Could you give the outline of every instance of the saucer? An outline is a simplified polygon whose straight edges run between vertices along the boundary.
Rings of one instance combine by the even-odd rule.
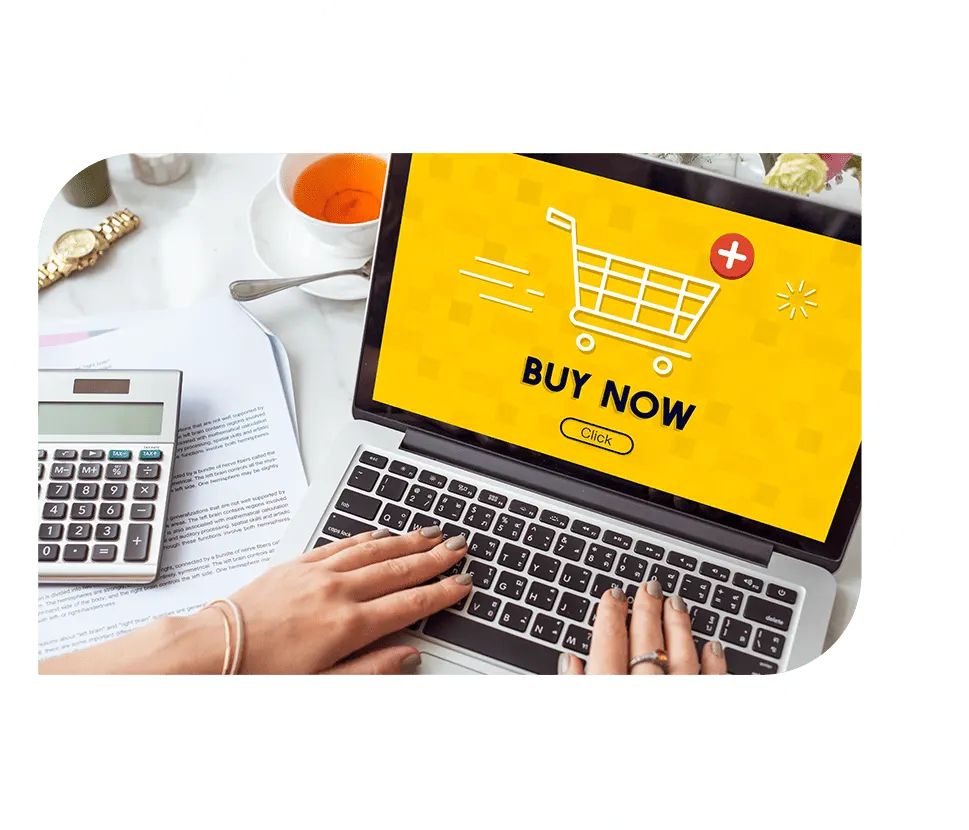
[[[347,257],[338,254],[309,234],[304,227],[289,214],[276,187],[275,180],[270,180],[254,197],[249,210],[249,227],[253,245],[258,258],[278,277],[294,277],[356,268],[364,264],[367,258]],[[322,280],[299,286],[301,290],[319,298],[345,301],[367,299],[371,281],[362,277],[351,275]]]

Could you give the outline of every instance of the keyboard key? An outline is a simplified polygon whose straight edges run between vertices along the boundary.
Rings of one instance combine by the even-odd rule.
[[[528,571],[530,576],[550,582],[554,582],[557,576],[562,563],[560,560],[540,553],[535,553]]]
[[[430,510],[437,495],[436,491],[430,488],[415,484],[412,485],[405,501],[406,505],[422,511],[426,511]]]
[[[336,509],[367,520],[373,520],[376,516],[381,505],[380,500],[360,493],[348,488],[343,490],[336,502]]]
[[[39,537],[39,541],[58,540],[62,538],[64,530],[64,525],[55,523],[42,523],[39,527]]]
[[[630,549],[633,540],[630,536],[606,529],[603,534],[602,541],[606,544],[611,545],[626,550]]]
[[[752,631],[752,626],[737,619],[732,617],[726,617],[721,628],[720,640],[742,647],[747,647]]]
[[[562,645],[584,655],[588,655],[590,650],[592,635],[592,631],[577,625],[570,625],[567,631]]]
[[[443,611],[429,617],[422,632],[426,635],[533,673],[550,675],[557,674],[558,650],[542,644],[533,639],[521,637],[496,627],[489,626],[447,611]],[[470,605],[474,605],[476,594]]]
[[[579,538],[565,533],[561,533],[556,543],[554,553],[557,555],[575,562],[579,561],[585,548],[586,544],[585,540]]]
[[[549,510],[543,510],[540,514],[539,518],[542,523],[561,529],[567,528],[569,523],[568,517],[562,514]]]
[[[474,560],[468,566],[467,572],[472,575],[472,579],[474,587],[486,590],[490,588],[497,572],[495,567],[488,565],[483,562]]]
[[[537,607],[547,611],[551,611],[559,592],[557,588],[539,582],[533,581],[526,592],[525,602],[529,605]]]
[[[338,539],[351,537],[367,531],[371,531],[375,529],[373,525],[366,524],[356,519],[341,515],[333,512],[326,521],[321,531],[327,535]]]
[[[678,572],[661,565],[654,564],[649,574],[648,579],[657,579],[659,582],[665,594],[671,595],[675,592],[677,581],[679,576]]]
[[[476,486],[464,483],[453,479],[448,487],[448,491],[462,497],[469,499],[473,499],[477,492],[477,488]]]
[[[398,505],[386,504],[380,512],[378,522],[382,525],[396,531],[403,531],[411,514],[411,511]]]
[[[506,602],[501,612],[499,619],[499,625],[520,632],[525,632],[531,619],[533,611],[512,603]]]
[[[54,451],[53,460],[77,460],[77,451],[72,449],[58,449]]]
[[[60,464],[52,464],[50,468],[50,478],[53,480],[67,480],[74,477],[75,469],[75,464],[68,464],[62,463]]]
[[[559,604],[557,611],[558,615],[580,622],[584,620],[590,605],[590,599],[565,591]]]
[[[499,540],[477,532],[471,539],[468,550],[469,554],[484,560],[489,561],[493,560],[499,546]]]
[[[565,587],[580,593],[585,593],[592,575],[591,571],[572,564],[566,564],[563,570],[562,576],[559,582]]]
[[[700,637],[696,635],[693,635],[693,639],[696,650],[698,662],[702,659],[702,651],[704,646],[709,640]]]
[[[470,533],[467,529],[452,523],[445,523],[442,527],[442,541],[446,541],[447,539],[459,536],[464,536],[466,540],[470,537]]]
[[[97,561],[110,562],[115,560],[117,556],[117,545],[113,544],[97,544],[92,546],[91,555],[91,561]]]
[[[78,478],[82,480],[89,480],[101,478],[102,470],[102,465],[98,463],[89,463],[85,464],[80,464],[78,470]]]
[[[509,511],[527,518],[532,519],[536,517],[538,513],[538,508],[534,505],[515,499],[513,499],[508,507]]]
[[[678,552],[672,551],[667,556],[668,564],[681,569],[689,571],[695,570],[697,565],[697,560],[693,557]]]
[[[40,463],[38,465],[38,478],[39,480],[43,478],[44,470],[44,464]]]
[[[458,576],[464,569],[464,567],[467,562],[467,557],[462,557],[458,562],[443,572],[440,576],[444,578],[451,576]]]
[[[679,595],[686,599],[699,603],[706,603],[711,586],[710,582],[689,574],[685,574],[682,579],[679,591]]]
[[[62,502],[49,502],[44,505],[42,512],[42,518],[47,519],[61,519],[65,518],[67,510],[66,504]]]
[[[458,521],[461,517],[467,502],[463,499],[453,496],[442,494],[434,511],[435,514],[451,521]]]
[[[725,582],[729,579],[730,571],[725,567],[707,562],[700,563],[699,573],[703,575],[710,577],[719,581]]]
[[[572,522],[571,531],[576,534],[593,539],[598,539],[601,529],[599,526],[577,519]]]
[[[447,482],[447,478],[444,476],[424,469],[419,475],[417,479],[421,482],[436,488],[443,488]]]
[[[772,657],[779,658],[782,654],[786,638],[782,635],[764,628],[758,628],[753,645],[753,650],[761,654]]]
[[[503,509],[507,502],[507,497],[497,493],[487,490],[483,490],[478,497],[478,501],[482,503],[499,509]]]
[[[132,504],[130,517],[132,520],[145,521],[149,521],[154,518],[154,505],[150,504]],[[120,518],[122,514],[117,517]]]
[[[112,523],[98,524],[95,531],[95,538],[99,541],[113,541],[118,539],[120,535],[120,524]]]
[[[361,453],[359,460],[360,463],[383,470],[388,464],[388,460],[385,456],[369,451],[365,451]]]
[[[38,548],[39,554],[38,561],[45,562],[55,561],[58,559],[60,551],[60,546],[57,544],[49,544],[39,543]]]
[[[511,516],[503,513],[499,517],[493,530],[494,534],[513,541],[517,541],[520,537],[525,524],[524,519]]]
[[[751,595],[747,600],[743,616],[747,619],[784,631],[788,629],[792,616],[792,609]]]
[[[347,482],[349,486],[367,492],[372,491],[379,478],[379,473],[374,470],[361,466],[356,466],[351,473]]]
[[[99,485],[92,483],[78,483],[75,487],[75,498],[79,500],[92,500],[97,499],[99,492]]]
[[[136,465],[136,480],[156,480],[160,477],[161,465],[159,464],[151,464],[148,463]]]
[[[414,478],[418,471],[416,466],[397,460],[390,462],[389,472],[409,479]]]
[[[83,541],[89,539],[92,533],[92,525],[88,523],[73,523],[68,525],[67,538],[72,540]]]
[[[471,601],[467,607],[469,614],[490,621],[494,620],[502,601],[495,597],[481,592],[475,592],[471,597]],[[428,633],[425,628],[425,633]]]
[[[440,525],[439,519],[420,513],[416,513],[408,529],[407,530],[412,531],[428,527],[436,526]]]
[[[69,518],[79,520],[89,520],[94,518],[95,512],[95,504],[88,502],[81,502],[72,504]]]
[[[617,553],[615,549],[593,543],[589,546],[589,550],[584,559],[585,564],[600,570],[607,571],[611,571]]]
[[[122,460],[120,461],[130,460],[132,454],[130,450],[113,449],[108,452],[108,459],[111,460]]]
[[[87,560],[88,556],[88,545],[84,544],[70,544],[65,546],[63,556],[63,561],[70,562],[82,562]]]
[[[51,499],[66,499],[70,497],[71,489],[71,484],[52,482],[48,486],[46,493],[46,498]]]
[[[732,614],[738,614],[741,606],[743,595],[739,592],[724,586],[719,585],[715,588],[711,604],[714,607]]]
[[[616,571],[616,575],[637,584],[645,581],[648,562],[630,554],[623,554],[619,559]]]
[[[729,647],[724,648],[727,665],[728,674],[748,675],[753,674],[776,674],[779,666],[775,663],[737,650]]]
[[[377,491],[376,495],[380,496],[391,501],[398,501],[402,499],[407,489],[407,481],[388,474],[384,476]]]
[[[766,589],[766,596],[792,605],[796,604],[797,592],[792,589],[769,583]]]
[[[762,590],[764,584],[762,579],[738,572],[733,576],[733,584],[759,594]]]
[[[479,504],[471,504],[463,521],[471,527],[480,530],[488,530],[496,515],[496,511]]]
[[[605,592],[610,590],[615,587],[623,588],[623,582],[611,576],[602,574],[595,576],[590,593],[594,599],[599,599]]]
[[[565,624],[562,620],[539,613],[536,618],[531,630],[531,636],[553,644],[557,643]]]
[[[692,622],[692,630],[704,636],[711,637],[715,635],[720,615],[715,612],[709,610],[698,606],[693,606],[690,610],[690,615]]]
[[[465,596],[449,607],[457,611],[463,610],[467,603],[468,598],[469,597]]]
[[[151,500],[156,498],[158,490],[157,485],[153,483],[138,483],[134,486],[133,495],[134,498],[140,500]]]
[[[81,459],[87,461],[99,461],[104,459],[106,453],[101,449],[86,449],[81,451]]]
[[[41,461],[46,460],[47,456],[47,451],[43,449],[39,449],[38,452],[38,461]]]
[[[162,457],[162,451],[159,449],[142,449],[139,453],[139,460],[160,460]]]
[[[634,549],[637,554],[658,560],[662,559],[665,549],[652,543],[641,540],[636,542]]]
[[[555,531],[532,522],[529,526],[524,537],[523,542],[531,547],[544,551],[548,551],[552,544],[555,535]]]
[[[130,471],[130,465],[126,464],[116,464],[108,464],[105,471],[105,478],[113,480],[125,480],[129,477]]]
[[[147,561],[151,534],[151,525],[142,523],[130,523],[127,528],[124,555],[124,561],[134,562]]]
[[[523,594],[527,579],[523,577],[508,571],[502,571],[498,577],[494,589],[496,593],[514,599],[520,599]]]
[[[523,571],[527,562],[530,552],[526,549],[510,543],[505,543],[502,547],[497,564],[519,571]]]

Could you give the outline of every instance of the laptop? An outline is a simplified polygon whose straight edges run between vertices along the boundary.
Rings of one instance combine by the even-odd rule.
[[[471,572],[474,591],[458,606],[436,614],[393,638],[421,649],[424,673],[553,673],[563,650],[586,658],[599,597],[616,585],[631,599],[640,584],[653,578],[688,602],[696,646],[719,639],[732,674],[773,674],[803,666],[821,653],[835,595],[834,577],[861,509],[861,215],[804,198],[648,158],[621,154],[403,154],[389,162],[353,405],[353,425],[335,441],[326,474],[314,482],[275,553],[278,561],[338,538],[383,526],[398,534],[432,524],[468,538],[467,556],[448,573]]]

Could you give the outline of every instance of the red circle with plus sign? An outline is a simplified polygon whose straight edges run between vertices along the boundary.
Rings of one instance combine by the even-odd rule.
[[[713,270],[722,278],[732,280],[742,278],[750,272],[754,262],[754,249],[752,243],[743,235],[735,233],[729,233],[721,236],[715,241],[711,249],[710,260]]]

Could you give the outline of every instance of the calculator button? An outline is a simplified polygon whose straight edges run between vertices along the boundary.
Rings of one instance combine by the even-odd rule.
[[[120,535],[120,524],[110,523],[112,524],[98,524],[96,528],[95,538],[100,541],[110,541],[118,539]]]
[[[92,546],[91,556],[91,560],[105,562],[115,561],[117,554],[117,546],[113,544],[97,544]]]
[[[53,482],[48,485],[46,496],[49,499],[66,499],[70,497],[71,491],[71,484]]]
[[[84,544],[71,544],[64,547],[63,561],[80,562],[86,561],[88,556],[88,545]]]
[[[108,453],[108,460],[129,460],[131,457],[131,450],[110,450]]]
[[[136,468],[136,478],[139,480],[154,480],[159,478],[160,472],[160,464],[138,464]]]
[[[106,500],[123,500],[126,496],[126,484],[105,483],[102,497]]]
[[[49,502],[44,505],[42,512],[42,517],[45,519],[63,519],[66,515],[67,507],[65,503],[61,502]]]
[[[54,452],[53,460],[75,460],[77,457],[77,451],[72,449],[59,449]]]
[[[119,503],[102,503],[99,508],[98,514],[98,518],[102,520],[117,520],[122,518],[124,509],[123,505]],[[139,518],[132,513],[132,518]]]
[[[131,507],[131,511],[130,518],[133,520],[150,520],[154,518],[154,505],[150,504],[133,504]]]
[[[102,465],[98,463],[93,464],[80,464],[78,470],[78,478],[84,480],[96,479],[100,478],[102,471]]]
[[[92,525],[85,523],[73,523],[68,526],[67,538],[74,540],[86,540],[91,537]]]
[[[95,511],[94,504],[89,502],[80,502],[72,505],[70,515],[70,519],[83,520],[89,520],[94,518]]]
[[[60,546],[56,544],[47,544],[41,543],[38,545],[39,557],[39,561],[43,562],[56,561],[58,558]]]
[[[106,469],[105,476],[107,479],[118,480],[128,479],[130,467],[128,464],[108,464]]]
[[[63,525],[51,523],[42,523],[39,528],[39,540],[45,541],[48,540],[58,540],[62,538],[63,532]]]
[[[99,461],[104,459],[105,453],[103,449],[87,449],[81,451],[81,459],[89,461]]]
[[[135,485],[134,492],[134,498],[140,500],[152,500],[156,498],[157,494],[157,485],[152,483],[147,484],[139,483]]]
[[[78,483],[75,488],[75,498],[79,500],[92,500],[97,498],[99,487],[97,484],[89,483]]]
[[[128,525],[125,544],[124,561],[146,561],[148,557],[148,552],[152,525],[140,523],[133,523]]]
[[[45,460],[47,456],[47,452],[43,449],[39,449],[38,452],[38,460],[41,461]]]
[[[75,467],[73,464],[52,464],[50,471],[50,478],[58,480],[70,479],[74,477]]]
[[[139,454],[139,459],[144,460],[160,460],[162,457],[162,451],[159,449],[142,449]]]
[[[44,464],[40,463],[38,465],[38,478],[41,479],[43,478],[44,468]]]

